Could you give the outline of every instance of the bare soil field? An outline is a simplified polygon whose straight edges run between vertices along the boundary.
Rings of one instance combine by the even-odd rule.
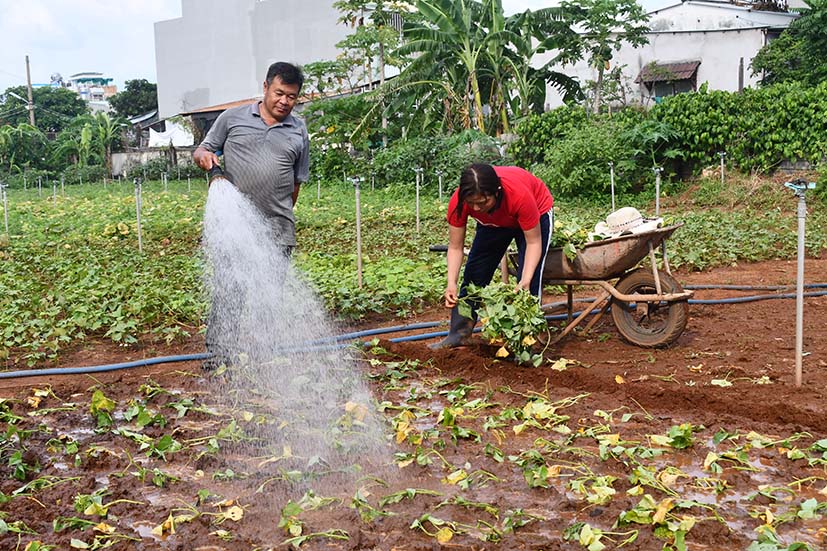
[[[0,379],[0,411],[8,442],[0,449],[0,549],[264,550],[299,546],[303,549],[542,549],[546,550],[609,549],[746,549],[761,540],[767,549],[784,549],[798,541],[818,550],[827,548],[827,343],[820,333],[827,325],[827,297],[811,297],[804,305],[804,385],[794,386],[795,300],[765,300],[723,305],[691,305],[687,329],[669,349],[644,349],[625,343],[607,318],[588,335],[576,333],[546,351],[548,362],[534,369],[494,359],[494,348],[477,337],[467,348],[433,352],[422,342],[395,343],[385,339],[365,353],[351,351],[368,382],[386,433],[383,453],[350,457],[352,470],[321,469],[284,450],[244,445],[247,437],[265,435],[264,426],[281,429],[277,404],[240,403],[233,409],[213,407],[223,387],[196,362],[173,363],[96,374]],[[682,284],[794,285],[796,261],[774,261],[675,276]],[[197,338],[181,346],[132,349],[95,344],[65,355],[60,367],[95,365],[201,351],[203,344]],[[827,259],[807,259],[806,282],[827,282]],[[107,408],[93,397],[97,389],[110,401],[113,425],[101,428],[98,415]],[[723,290],[696,291],[695,299],[715,299],[752,294]],[[447,316],[434,310],[410,322]],[[332,404],[352,416],[347,404]]]

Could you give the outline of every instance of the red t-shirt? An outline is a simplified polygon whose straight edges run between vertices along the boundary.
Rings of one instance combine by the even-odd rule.
[[[449,201],[447,219],[449,224],[456,227],[465,227],[469,216],[473,218],[482,224],[507,228],[519,228],[525,231],[535,227],[539,222],[540,216],[553,208],[553,197],[543,181],[524,169],[513,166],[493,166],[494,170],[500,179],[503,190],[503,196],[500,206],[491,213],[471,210],[467,204],[463,204],[461,215],[457,217],[456,212],[459,190],[456,190]]]

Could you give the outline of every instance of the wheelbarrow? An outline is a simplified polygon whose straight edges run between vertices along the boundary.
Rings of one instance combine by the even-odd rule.
[[[682,334],[688,319],[688,301],[693,292],[683,290],[680,284],[672,277],[665,251],[664,242],[682,223],[649,231],[621,236],[587,244],[578,250],[574,259],[570,261],[561,248],[549,249],[543,271],[543,285],[565,285],[567,289],[567,302],[568,322],[565,328],[550,344],[558,342],[576,328],[594,309],[599,309],[583,330],[587,333],[609,309],[615,325],[624,339],[633,344],[649,348],[666,346],[672,343]],[[592,284],[603,289],[590,306],[574,318],[572,306],[572,287]],[[663,271],[659,270],[654,251],[660,246],[664,246]],[[517,252],[510,252],[509,256],[510,272],[516,273]],[[648,255],[652,268],[637,266]]]

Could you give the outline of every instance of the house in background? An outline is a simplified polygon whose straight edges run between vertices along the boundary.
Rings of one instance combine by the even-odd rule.
[[[695,91],[705,82],[713,90],[738,91],[758,84],[761,75],[751,75],[750,63],[760,49],[767,43],[780,35],[798,15],[789,11],[772,11],[761,9],[759,3],[706,0],[685,0],[649,13],[648,44],[637,48],[626,45],[616,52],[611,63],[611,68],[620,67],[622,83],[632,89],[627,101],[649,105],[662,97],[682,92]],[[582,86],[597,79],[597,71],[584,59],[574,65],[561,68],[561,72],[577,77]],[[546,109],[562,105],[562,96],[550,86],[547,90]],[[802,1],[789,1],[788,8],[806,7]],[[544,63],[543,56],[538,56],[537,62]],[[764,2],[774,6],[778,3]]]

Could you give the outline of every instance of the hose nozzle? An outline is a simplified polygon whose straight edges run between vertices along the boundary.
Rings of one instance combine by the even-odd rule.
[[[216,178],[220,177],[224,177],[224,172],[222,168],[218,164],[215,164],[209,169],[208,173],[209,181],[212,182]]]

